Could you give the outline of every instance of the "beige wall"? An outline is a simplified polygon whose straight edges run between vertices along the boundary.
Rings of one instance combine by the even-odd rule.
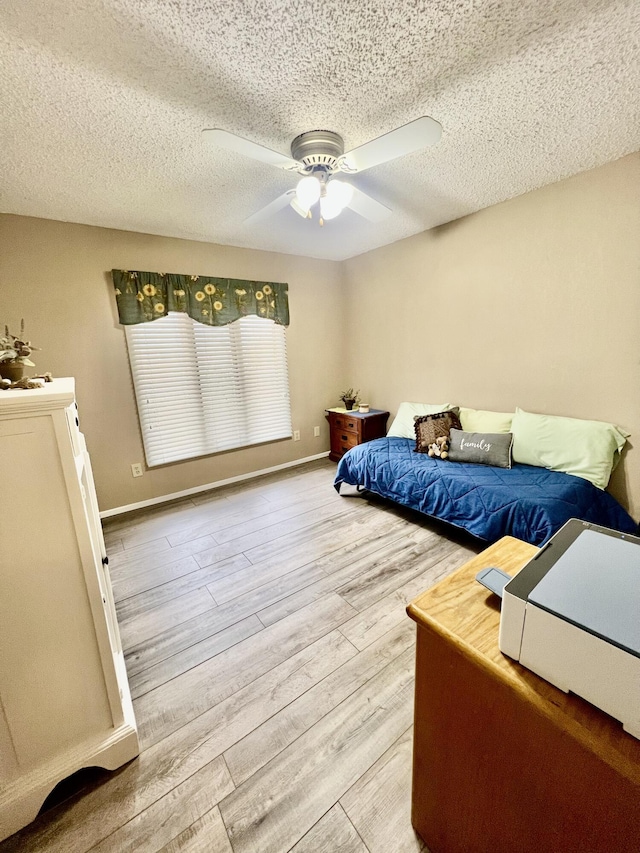
[[[101,510],[121,506],[317,454],[330,447],[323,408],[337,404],[336,396],[344,384],[344,299],[338,263],[37,219],[0,215],[0,323],[16,327],[24,315],[28,335],[43,351],[34,355],[38,370],[51,370],[55,376],[75,376],[82,426],[91,455]],[[282,441],[147,470],[142,478],[132,479],[130,464],[144,459],[123,330],[118,324],[112,285],[108,273],[113,267],[289,282],[291,322],[287,335],[293,426],[301,431],[301,442]],[[321,438],[313,438],[313,426],[321,425]]]
[[[640,515],[640,165],[640,153],[358,257],[344,263],[350,329],[347,354],[349,378],[374,405],[395,411],[400,401],[450,402],[472,407],[511,411],[517,406],[532,411],[616,422],[633,434],[623,465],[614,474],[609,490],[630,509],[636,520]]]

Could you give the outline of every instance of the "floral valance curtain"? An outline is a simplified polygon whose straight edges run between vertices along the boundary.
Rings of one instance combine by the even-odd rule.
[[[207,325],[222,326],[248,315],[263,317],[285,326],[289,325],[288,286],[283,283],[250,281],[204,276],[121,270],[112,270],[112,274],[120,322],[125,325],[130,325],[152,321],[164,316],[170,311],[184,312],[197,321]]]

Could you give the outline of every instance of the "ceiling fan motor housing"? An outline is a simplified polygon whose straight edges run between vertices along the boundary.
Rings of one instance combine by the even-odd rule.
[[[317,168],[332,172],[337,169],[338,160],[344,152],[344,144],[342,138],[335,132],[324,130],[315,130],[299,134],[291,144],[291,152],[294,159],[304,164],[310,172]]]

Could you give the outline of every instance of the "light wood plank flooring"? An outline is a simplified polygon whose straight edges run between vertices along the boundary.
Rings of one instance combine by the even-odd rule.
[[[409,823],[415,627],[405,614],[405,603],[481,550],[479,544],[372,496],[338,496],[332,486],[336,465],[321,461],[106,522],[105,533],[120,626],[142,747],[140,757],[115,773],[98,772],[77,782],[30,826],[0,845],[0,853],[19,851],[135,853],[408,853],[425,849]]]

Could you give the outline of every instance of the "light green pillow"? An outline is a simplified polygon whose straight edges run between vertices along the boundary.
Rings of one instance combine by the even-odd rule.
[[[463,430],[468,432],[489,433],[510,433],[512,424],[513,413],[504,413],[481,410],[477,410],[470,408],[460,407],[459,414],[461,425]]]
[[[402,402],[387,434],[388,437],[400,437],[415,440],[414,417],[424,415],[437,413],[451,408],[449,404],[430,404],[406,402]]]
[[[605,489],[629,434],[613,424],[565,417],[529,413],[517,408],[512,423],[514,461],[567,473],[587,479],[600,489]]]

